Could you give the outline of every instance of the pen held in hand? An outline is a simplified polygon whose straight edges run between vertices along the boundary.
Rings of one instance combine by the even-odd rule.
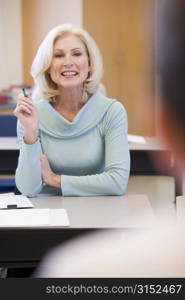
[[[23,86],[22,90],[24,97],[28,97],[26,93],[26,91],[24,87]]]

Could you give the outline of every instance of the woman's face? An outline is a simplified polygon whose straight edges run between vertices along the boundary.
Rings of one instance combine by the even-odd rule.
[[[60,87],[67,88],[74,88],[78,87],[83,86],[83,82],[87,79],[90,69],[88,57],[85,46],[79,38],[74,35],[70,34],[63,37],[58,38],[55,42],[53,52],[53,56],[49,70],[50,75],[52,80]]]

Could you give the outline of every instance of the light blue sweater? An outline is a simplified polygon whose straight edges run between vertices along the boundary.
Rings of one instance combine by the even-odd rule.
[[[88,101],[77,114],[72,122],[68,121],[53,108],[47,100],[43,100],[38,103],[39,121],[39,139],[32,145],[25,144],[23,139],[24,131],[22,125],[18,122],[17,134],[20,147],[20,152],[16,174],[16,184],[21,193],[31,197],[35,196],[40,192],[44,193],[61,194],[62,189],[62,196],[87,196],[110,195],[122,195],[126,189],[129,175],[130,165],[130,158],[127,137],[127,116],[124,108],[122,104],[114,99],[109,99],[97,91]],[[46,185],[42,183],[41,169],[39,157],[42,152],[47,155],[52,171],[61,176],[61,189],[57,189]]]

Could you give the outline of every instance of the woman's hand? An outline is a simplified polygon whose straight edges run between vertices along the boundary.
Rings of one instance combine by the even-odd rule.
[[[14,111],[14,115],[19,119],[24,128],[24,140],[27,144],[31,144],[35,143],[38,137],[39,125],[38,115],[37,108],[34,104],[31,98],[27,97],[24,97],[23,94],[19,94],[18,97],[17,105]]]
[[[61,187],[61,176],[54,173],[51,169],[46,155],[42,154],[41,154],[40,158],[42,173],[43,182],[49,185],[54,187],[59,188]]]

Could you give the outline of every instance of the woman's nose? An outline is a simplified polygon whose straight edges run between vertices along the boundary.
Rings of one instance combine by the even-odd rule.
[[[73,66],[73,62],[71,57],[65,57],[64,62],[64,67],[69,67]]]

